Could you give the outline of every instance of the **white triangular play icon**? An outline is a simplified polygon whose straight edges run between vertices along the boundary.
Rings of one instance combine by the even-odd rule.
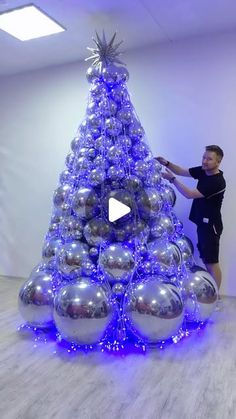
[[[110,222],[113,222],[128,214],[131,210],[131,208],[114,198],[109,198],[108,213],[108,217]]]

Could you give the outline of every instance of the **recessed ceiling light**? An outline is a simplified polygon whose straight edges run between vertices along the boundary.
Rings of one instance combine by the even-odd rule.
[[[33,39],[65,31],[65,29],[49,17],[38,8],[31,4],[27,6],[9,11],[0,14],[0,29],[1,29],[7,32],[11,35],[22,41]]]

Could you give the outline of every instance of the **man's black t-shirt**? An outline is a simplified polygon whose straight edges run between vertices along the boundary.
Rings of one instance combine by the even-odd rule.
[[[221,208],[225,190],[226,184],[222,171],[214,175],[207,175],[200,165],[189,169],[190,174],[194,179],[198,179],[197,188],[204,196],[204,198],[200,198],[194,199],[192,205],[189,217],[189,219],[197,225],[201,225],[203,223],[208,223],[209,225],[213,225],[217,233],[221,234],[223,227],[221,215]]]

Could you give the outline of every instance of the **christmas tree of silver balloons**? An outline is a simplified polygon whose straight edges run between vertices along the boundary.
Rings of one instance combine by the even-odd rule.
[[[183,234],[183,226],[173,211],[176,198],[174,190],[162,177],[161,166],[153,157],[145,139],[145,133],[131,102],[127,87],[129,73],[119,58],[119,43],[115,44],[115,35],[108,43],[104,34],[101,38],[96,33],[95,48],[90,48],[92,63],[87,72],[87,79],[90,85],[86,114],[71,144],[71,150],[65,160],[65,169],[60,175],[59,184],[54,193],[52,216],[43,247],[41,260],[21,289],[19,295],[19,308],[22,316],[29,327],[49,329],[52,325],[57,328],[59,338],[80,346],[109,342],[113,339],[125,341],[132,335],[133,339],[142,344],[154,344],[167,339],[173,340],[183,332],[183,325],[191,321],[205,322],[213,311],[217,298],[217,289],[213,279],[203,268],[195,267],[192,242]],[[130,213],[113,222],[109,221],[109,204],[111,197],[130,207]]]

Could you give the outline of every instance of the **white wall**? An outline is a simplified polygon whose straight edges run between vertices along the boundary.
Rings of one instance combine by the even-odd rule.
[[[81,69],[82,65],[78,64],[30,73],[2,79],[0,83],[0,106],[1,124],[0,128],[1,188],[1,205],[0,228],[1,234],[0,273],[5,275],[20,276],[28,276],[31,269],[39,261],[43,239],[48,227],[51,210],[53,192],[57,185],[58,177],[64,166],[64,159],[70,147],[70,143],[84,114],[87,92],[87,83],[84,76],[85,68]]]
[[[234,268],[236,227],[234,221],[234,209],[236,198],[234,191],[234,177],[236,125],[234,113],[236,98],[236,62],[235,49],[236,35],[232,34],[212,37],[193,39],[132,52],[123,56],[130,72],[129,90],[134,105],[147,134],[153,153],[157,155],[163,155],[172,161],[184,166],[189,167],[200,164],[205,145],[214,143],[221,146],[226,153],[222,166],[227,182],[227,190],[223,207],[224,229],[221,248],[221,260],[224,277],[222,292],[228,295],[236,295],[236,283],[234,279]],[[64,160],[75,132],[84,115],[88,91],[88,85],[85,78],[86,66],[83,62],[0,79],[0,157],[1,167],[0,190],[0,229],[1,233],[0,274],[16,276],[28,276],[32,268],[39,261],[44,234],[47,230],[51,209],[52,195],[58,181],[58,176],[64,166]],[[196,243],[194,225],[187,220],[191,202],[179,195],[175,211],[184,224],[186,234]],[[194,186],[195,182],[191,179],[182,179],[188,184]]]

